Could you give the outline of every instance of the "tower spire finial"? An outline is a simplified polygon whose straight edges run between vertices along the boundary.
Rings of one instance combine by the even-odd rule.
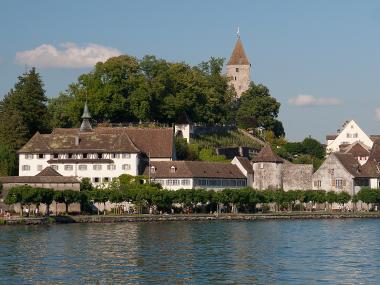
[[[237,32],[237,37],[240,38],[240,29],[238,25]]]

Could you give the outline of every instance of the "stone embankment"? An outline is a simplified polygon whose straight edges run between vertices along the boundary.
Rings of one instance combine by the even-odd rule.
[[[380,218],[380,212],[359,212],[355,213],[345,212],[293,212],[291,213],[279,213],[257,214],[205,214],[157,215],[88,215],[47,217],[35,218],[27,218],[13,217],[6,219],[0,219],[0,225],[15,225],[17,224],[30,225],[59,224],[68,223],[113,223],[136,222],[151,222],[174,221],[239,221],[272,220],[315,219],[335,219]]]

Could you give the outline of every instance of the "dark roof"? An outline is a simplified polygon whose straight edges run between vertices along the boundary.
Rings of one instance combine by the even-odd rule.
[[[62,176],[61,174],[56,171],[56,170],[51,167],[46,167],[46,168],[41,171],[41,172],[36,175],[37,176]]]
[[[253,168],[249,160],[245,157],[236,156],[238,157],[236,157],[237,159],[245,170],[248,172],[246,173],[253,174]]]
[[[236,165],[228,163],[207,162],[197,161],[155,161],[150,163],[150,167],[154,167],[156,171],[150,171],[151,178],[158,178],[156,179],[165,178],[215,178],[238,179],[246,179],[246,178]],[[149,166],[147,166],[144,171],[144,175],[149,176]],[[171,172],[171,168],[174,166],[176,168],[175,172]]]
[[[248,59],[245,53],[240,37],[238,37],[238,38],[231,56],[227,64],[228,65],[248,65],[250,64]]]
[[[136,153],[143,152],[152,157],[156,157],[160,158],[165,157],[171,158],[173,154],[173,128],[138,128],[116,127],[96,127],[93,131],[87,132],[81,132],[75,128],[66,129],[62,128],[55,128],[51,134],[41,134],[37,133],[17,152],[22,153],[38,153],[69,152],[119,152]]]
[[[326,140],[335,140],[336,139],[338,135],[336,134],[332,135],[326,135]]]
[[[4,184],[7,183],[81,183],[75,177],[67,176],[9,176],[5,177],[0,177],[0,182]]]
[[[372,148],[370,152],[369,159],[367,160],[371,161],[375,161],[379,163],[380,161],[380,139],[378,139],[374,141]]]
[[[360,165],[357,159],[350,153],[334,153],[335,156],[340,162],[347,171],[352,175],[356,177],[360,177],[361,175],[361,170]]]
[[[268,162],[279,163],[283,163],[284,160],[281,158],[276,154],[273,151],[269,145],[265,145],[258,154],[253,157],[252,162]]]
[[[374,141],[378,139],[380,139],[380,135],[371,135],[369,136],[372,141]]]
[[[345,145],[342,151],[345,153],[350,153],[355,157],[365,157],[369,156],[370,151],[360,142],[356,142],[349,145]]]
[[[192,122],[188,116],[186,112],[182,112],[177,118],[176,120],[176,124],[191,124]]]

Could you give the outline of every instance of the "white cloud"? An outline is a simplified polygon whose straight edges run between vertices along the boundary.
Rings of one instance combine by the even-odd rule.
[[[121,53],[118,49],[90,43],[86,46],[82,47],[77,46],[75,43],[65,43],[61,45],[61,50],[49,44],[43,44],[31,50],[21,51],[16,53],[16,63],[21,64],[25,64],[38,67],[53,68],[80,68],[91,67],[100,61],[102,62],[111,57],[120,55]]]
[[[343,103],[342,101],[336,98],[315,98],[314,96],[308,95],[302,95],[302,94],[288,100],[289,104],[297,106],[326,106],[339,105]]]
[[[376,108],[378,109],[375,109],[375,116],[377,120],[380,120],[380,108]]]

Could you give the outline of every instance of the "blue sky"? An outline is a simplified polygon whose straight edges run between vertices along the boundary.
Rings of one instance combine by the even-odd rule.
[[[236,39],[236,30],[239,25],[246,52],[252,64],[251,77],[255,83],[261,83],[269,87],[271,94],[281,102],[280,116],[289,140],[300,140],[309,135],[323,142],[325,134],[335,132],[345,120],[354,119],[368,134],[380,134],[380,36],[380,1],[324,1],[282,0],[250,1],[140,1],[30,1],[2,0],[0,4],[0,97],[7,93],[27,66],[35,65],[42,76],[48,97],[55,97],[81,74],[90,71],[93,60],[121,53],[125,53],[140,58],[148,53],[172,61],[184,61],[193,65],[212,57],[229,57]]]

